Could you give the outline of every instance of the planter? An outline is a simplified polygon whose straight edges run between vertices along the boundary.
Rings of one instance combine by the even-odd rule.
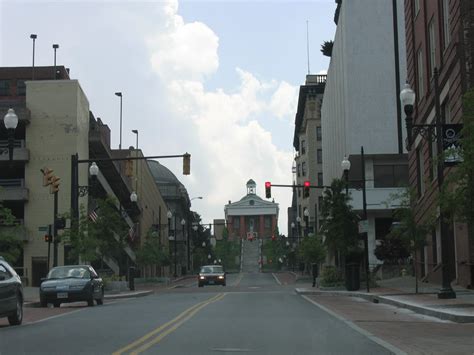
[[[110,292],[111,293],[117,292],[117,293],[129,290],[127,281],[106,281],[105,284],[105,290]]]

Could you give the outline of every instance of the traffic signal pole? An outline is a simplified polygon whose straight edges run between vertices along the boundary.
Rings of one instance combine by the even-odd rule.
[[[48,225],[48,245],[47,262],[47,268],[49,273],[50,266],[50,262],[51,246],[51,245],[52,226]]]
[[[54,215],[53,224],[53,267],[56,267],[58,264],[58,244],[57,225],[58,205],[58,191],[57,191],[55,192],[54,193],[54,204],[53,215]],[[48,250],[49,252],[49,247]]]

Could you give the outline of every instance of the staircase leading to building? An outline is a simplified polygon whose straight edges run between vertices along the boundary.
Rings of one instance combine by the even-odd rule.
[[[247,240],[243,240],[242,251],[241,272],[259,272],[260,248],[260,241],[261,240],[257,239],[252,241]]]

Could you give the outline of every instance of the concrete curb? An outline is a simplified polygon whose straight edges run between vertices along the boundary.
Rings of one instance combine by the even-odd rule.
[[[375,303],[382,303],[402,308],[408,309],[416,313],[434,317],[444,320],[446,320],[458,323],[474,323],[474,316],[466,315],[460,315],[444,312],[433,308],[423,307],[418,305],[407,303],[392,299],[388,296],[376,295],[371,295],[366,293],[345,291],[316,291],[300,288],[296,288],[295,290],[297,294],[304,295],[327,295],[336,296],[357,297],[362,298]]]

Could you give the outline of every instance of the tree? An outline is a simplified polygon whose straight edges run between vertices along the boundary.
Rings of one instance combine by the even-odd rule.
[[[315,236],[307,237],[303,238],[302,242],[301,242],[299,250],[300,258],[307,264],[317,263],[321,263],[325,259],[326,251],[324,245],[320,236],[316,235]]]
[[[3,206],[0,200],[0,246],[1,256],[3,256],[8,263],[13,264],[17,261],[21,254],[22,248],[22,244],[21,240],[17,237],[19,226],[15,225],[15,217],[12,215],[11,210]]]
[[[361,251],[358,242],[358,223],[359,219],[358,215],[354,212],[349,204],[350,200],[349,196],[343,192],[345,188],[345,183],[339,179],[334,179],[331,184],[331,188],[325,190],[324,193],[322,207],[322,216],[324,220],[321,227],[322,232],[325,237],[325,245],[331,252],[338,253],[343,257],[360,255]]]
[[[446,176],[440,196],[440,206],[449,216],[467,224],[468,228],[469,237],[474,239],[474,89],[470,89],[463,97],[463,128],[461,132],[461,148],[459,154],[461,158],[461,162]]]
[[[215,253],[216,258],[221,260],[222,265],[227,269],[232,269],[236,267],[235,259],[239,255],[240,251],[239,244],[235,242],[228,239],[228,231],[226,227],[224,227],[222,240],[216,242]]]
[[[321,46],[321,51],[324,56],[326,56],[331,57],[332,53],[333,46],[334,42],[331,40],[329,41],[324,41],[322,45]]]
[[[138,264],[142,266],[158,266],[156,267],[166,266],[170,264],[170,257],[169,253],[163,245],[162,245],[159,237],[153,235],[152,230],[150,230],[147,234],[145,242],[137,251],[136,255]]]
[[[70,230],[65,233],[72,247],[71,249],[72,257],[82,259],[91,262],[107,257],[114,258],[119,261],[121,257],[123,249],[127,242],[128,230],[128,226],[120,215],[113,198],[109,197],[103,199],[98,199],[97,216],[96,221],[91,220],[82,206],[80,211],[79,224],[77,230]]]

